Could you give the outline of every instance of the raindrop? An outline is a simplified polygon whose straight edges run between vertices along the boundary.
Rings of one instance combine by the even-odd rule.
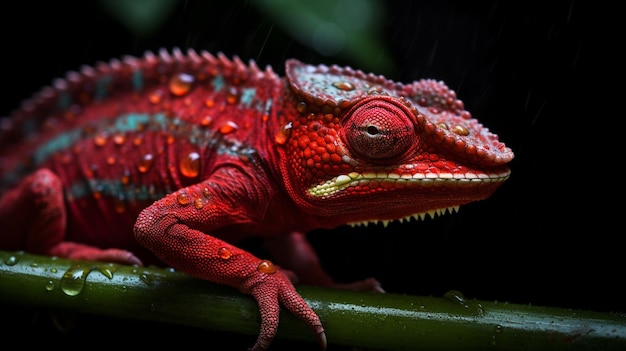
[[[229,121],[223,125],[219,128],[219,132],[224,135],[232,133],[236,131],[239,127],[236,123],[232,121]]]
[[[147,285],[151,285],[151,284],[153,280],[153,278],[148,272],[144,272],[140,275],[139,279],[145,283]]]
[[[458,135],[465,136],[469,135],[469,130],[465,127],[460,125],[456,125],[452,128],[452,132],[453,132]]]
[[[238,101],[238,93],[236,89],[234,87],[230,89],[229,90],[226,96],[226,102],[229,104],[236,104]]]
[[[335,88],[346,91],[351,91],[355,89],[355,87],[352,83],[344,81],[336,81],[338,82],[333,82],[332,84]]]
[[[193,75],[185,73],[180,73],[172,76],[169,82],[169,89],[172,94],[178,96],[182,96],[190,92],[195,81],[195,77]]]
[[[296,110],[300,113],[302,114],[306,113],[308,109],[307,105],[304,101],[300,101],[296,106]]]
[[[156,90],[150,94],[148,98],[151,103],[157,105],[155,104],[159,104],[162,100],[164,94],[162,90]]]
[[[50,280],[45,284],[45,290],[48,291],[52,291],[55,287],[54,281]]]
[[[200,122],[200,125],[204,127],[208,127],[212,124],[213,120],[212,117],[207,115],[202,118]]]
[[[468,301],[460,291],[454,290],[450,290],[443,295],[444,298],[454,303],[461,305],[473,315],[478,316],[483,316],[485,313],[485,309],[480,303],[472,301]]]
[[[149,153],[143,155],[139,161],[138,165],[138,169],[140,173],[145,173],[150,169],[153,164],[154,160],[153,155]]]
[[[190,203],[191,201],[190,196],[186,193],[181,191],[181,192],[178,193],[176,198],[178,203],[182,205],[186,205]]]
[[[232,255],[231,251],[227,248],[225,247],[221,247],[223,248],[218,249],[218,256],[223,259],[228,259],[233,256]]]
[[[260,273],[272,274],[276,272],[276,268],[271,261],[267,260],[262,260],[259,264],[257,268],[257,271],[262,272]]]
[[[12,255],[8,257],[4,259],[5,265],[12,266],[18,263],[19,260],[16,256]]]
[[[69,268],[62,276],[60,284],[61,289],[67,296],[75,296],[81,293],[85,285],[88,274],[93,270],[97,270],[109,279],[113,278],[114,269],[113,266],[105,267],[91,266],[93,267],[85,267],[79,264],[77,264]]]
[[[179,163],[179,168],[182,175],[189,178],[193,178],[198,176],[199,172],[200,156],[197,152],[191,152],[186,155],[182,157]]]
[[[105,146],[109,135],[108,132],[102,131],[104,132],[100,132],[95,135],[93,140],[95,145],[99,147],[103,147]]]
[[[124,134],[118,133],[119,134],[115,134],[112,139],[113,139],[113,143],[118,146],[119,146],[123,145],[126,139],[126,137]]]
[[[204,206],[204,201],[206,201],[202,198],[196,198],[194,201],[194,207],[197,209],[202,209]]]
[[[448,300],[462,305],[467,307],[467,304],[464,295],[459,291],[455,290],[451,290],[444,293],[443,297]]]
[[[276,134],[275,137],[275,142],[279,145],[284,145],[289,139],[291,135],[292,131],[293,124],[292,122],[288,122],[288,123],[282,125],[279,130]]]
[[[66,295],[71,296],[76,296],[83,290],[85,283],[86,278],[91,269],[87,267],[83,267],[80,265],[75,265],[66,271],[61,279],[61,289]]]

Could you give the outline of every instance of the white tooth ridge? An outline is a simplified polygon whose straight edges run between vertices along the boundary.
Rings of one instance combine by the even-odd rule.
[[[453,207],[442,208],[431,210],[424,212],[413,214],[405,217],[392,220],[385,220],[373,219],[362,221],[352,222],[346,223],[353,227],[359,226],[363,226],[367,227],[370,223],[375,224],[381,222],[385,228],[393,221],[399,221],[401,224],[404,220],[408,222],[412,219],[419,220],[425,220],[427,216],[428,216],[434,219],[437,216],[442,216],[446,214],[446,212],[451,214],[459,211],[460,206],[451,206]]]

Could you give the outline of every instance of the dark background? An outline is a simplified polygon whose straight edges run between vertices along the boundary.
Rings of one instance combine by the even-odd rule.
[[[624,58],[612,50],[624,44],[610,16],[617,10],[577,1],[559,1],[534,5],[527,2],[467,1],[411,2],[391,1],[382,3],[387,10],[378,33],[393,62],[393,69],[386,72],[388,78],[407,83],[421,78],[441,79],[457,92],[468,110],[515,151],[511,177],[491,198],[462,207],[460,213],[422,222],[353,229],[345,227],[309,235],[329,272],[338,280],[352,281],[374,275],[389,292],[439,296],[451,289],[460,290],[467,298],[607,312],[626,312],[626,303],[623,295],[624,259],[622,208],[623,187],[620,167],[624,159],[618,120],[624,116],[623,102],[615,93],[622,87],[616,62]],[[2,65],[3,97],[0,102],[0,115],[8,115],[20,102],[70,69],[124,55],[142,55],[145,51],[176,47],[202,49],[256,60],[260,67],[270,64],[282,76],[284,59],[294,57],[306,62],[357,66],[355,59],[344,56],[323,56],[299,42],[248,1],[185,1],[174,7],[163,24],[150,36],[137,36],[94,2],[40,2],[11,2],[11,10],[2,13]],[[212,340],[214,335],[178,327],[86,316],[86,323],[114,323],[132,328],[144,326],[173,335]],[[230,336],[245,349],[255,337]],[[289,342],[277,341],[275,348],[292,346]]]

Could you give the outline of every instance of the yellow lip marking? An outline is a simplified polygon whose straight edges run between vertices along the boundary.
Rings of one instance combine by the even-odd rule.
[[[309,196],[323,198],[328,197],[346,188],[360,184],[363,181],[373,180],[397,182],[398,185],[409,186],[421,185],[425,187],[438,185],[457,186],[464,186],[473,183],[504,182],[509,176],[511,171],[507,171],[500,173],[471,173],[459,174],[443,173],[439,174],[435,173],[416,173],[412,175],[380,172],[366,172],[362,173],[354,172],[337,176],[322,183],[314,185],[308,189]]]

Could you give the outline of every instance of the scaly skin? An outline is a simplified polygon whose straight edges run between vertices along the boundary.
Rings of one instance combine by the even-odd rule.
[[[338,287],[321,268],[316,255],[301,233],[340,225],[432,216],[456,209],[462,204],[487,198],[510,175],[507,165],[514,153],[464,110],[462,102],[442,83],[428,79],[404,85],[348,68],[306,65],[295,60],[286,61],[286,76],[282,79],[269,68],[262,71],[252,61],[248,66],[239,60],[191,51],[185,54],[176,49],[171,53],[147,54],[142,58],[127,57],[73,72],[36,95],[8,118],[0,120],[0,173],[2,181],[0,204],[1,248],[80,259],[110,261],[131,264],[164,264],[199,278],[235,287],[257,299],[261,314],[260,334],[252,350],[266,350],[276,335],[280,305],[301,318],[318,336],[323,348],[327,344],[320,319],[295,290],[292,282]],[[248,236],[264,236],[280,268],[233,245]],[[382,291],[374,278],[341,287]]]

